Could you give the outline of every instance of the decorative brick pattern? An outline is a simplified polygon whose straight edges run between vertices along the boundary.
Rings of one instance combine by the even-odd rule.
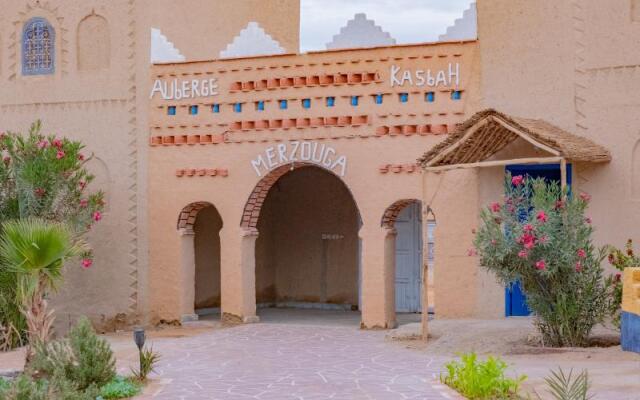
[[[379,167],[379,171],[381,174],[394,173],[409,173],[420,172],[420,168],[418,164],[414,163],[408,164],[384,164]]]
[[[229,128],[230,131],[244,131],[268,129],[272,130],[277,129],[302,128],[329,126],[355,126],[369,124],[369,117],[366,115],[359,115],[357,116],[323,117],[301,118],[291,118],[267,120],[249,121],[237,121],[232,123]]]
[[[261,208],[271,188],[279,178],[291,170],[291,165],[286,164],[274,169],[267,175],[261,179],[255,187],[245,205],[240,225],[244,228],[250,230],[256,230]],[[308,165],[310,164],[300,163],[300,165]]]
[[[177,145],[214,144],[224,143],[224,134],[206,134],[204,135],[176,135],[154,136],[150,137],[150,146],[167,145]]]
[[[416,203],[420,203],[420,200],[414,199],[403,199],[395,202],[390,206],[386,209],[382,217],[381,224],[382,227],[388,229],[393,229],[395,225],[396,220],[398,216],[406,206]]]
[[[183,229],[189,231],[193,231],[193,227],[195,223],[196,217],[199,211],[209,206],[212,206],[212,204],[207,202],[194,202],[184,207],[179,216],[177,224],[177,229],[179,230]]]
[[[228,169],[219,168],[211,169],[206,169],[202,168],[198,169],[194,168],[187,168],[185,169],[177,169],[175,173],[176,177],[189,177],[198,176],[221,177],[227,177],[229,173],[228,174]]]
[[[381,82],[380,74],[376,72],[352,72],[348,73],[322,74],[305,76],[285,77],[256,80],[243,82],[239,81],[232,83],[230,89],[231,93],[239,91],[247,92],[265,90],[271,90],[281,88],[294,88],[351,84],[365,84]]]
[[[417,134],[420,135],[434,135],[447,134],[456,130],[456,125],[436,124],[415,125],[411,124],[412,125],[397,125],[389,126],[385,125],[376,127],[376,135],[381,136],[389,135],[390,136],[402,135],[409,136]]]

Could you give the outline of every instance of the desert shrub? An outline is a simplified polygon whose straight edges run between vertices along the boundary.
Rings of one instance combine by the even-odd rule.
[[[93,386],[100,387],[111,381],[115,376],[115,361],[113,353],[107,341],[97,336],[87,318],[81,318],[77,324],[71,329],[67,338],[45,344],[38,344],[32,366],[34,373],[43,375],[49,378],[62,377],[76,385],[78,390],[84,391]]]
[[[481,257],[481,264],[494,273],[503,284],[520,281],[529,306],[536,316],[535,323],[545,344],[553,346],[586,346],[592,327],[604,320],[610,307],[609,295],[603,279],[603,269],[601,263],[605,256],[605,249],[596,249],[591,240],[593,229],[590,219],[584,215],[590,199],[588,195],[570,195],[562,190],[556,182],[507,175],[504,201],[494,203],[481,211],[482,222],[474,240],[475,248]]]
[[[610,312],[612,317],[612,321],[615,326],[620,328],[621,307],[623,292],[623,286],[621,276],[625,268],[640,267],[640,257],[634,254],[633,246],[633,242],[630,238],[625,245],[624,249],[618,249],[614,247],[610,247],[608,258],[609,263],[619,272],[607,278],[606,283],[611,295],[611,308]]]
[[[473,400],[481,400],[508,399],[517,398],[521,383],[526,380],[526,376],[522,375],[514,379],[505,376],[505,372],[507,368],[507,364],[498,358],[489,357],[484,361],[479,361],[475,353],[462,354],[459,361],[451,361],[445,365],[447,371],[445,375],[441,375],[440,379],[445,384],[451,387],[466,397]]]
[[[138,371],[132,370],[133,375],[135,379],[141,382],[145,381],[150,373],[154,371],[157,364],[160,358],[159,354],[153,351],[153,347],[149,349],[142,349],[139,354],[140,362],[140,368]]]
[[[590,383],[587,370],[583,370],[579,375],[573,377],[573,370],[571,370],[567,376],[561,368],[558,368],[558,371],[552,371],[550,376],[545,379],[551,395],[557,400],[588,400],[593,398],[593,396],[590,392]]]
[[[6,385],[2,388],[0,388],[0,400],[51,400],[47,393],[48,386],[45,380],[35,380],[27,375],[22,375],[10,382],[10,385]]]
[[[104,400],[113,399],[119,399],[133,397],[140,393],[141,389],[141,385],[133,380],[119,376],[117,376],[101,388],[99,394]]]

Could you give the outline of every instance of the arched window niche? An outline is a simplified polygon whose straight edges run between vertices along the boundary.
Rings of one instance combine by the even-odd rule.
[[[25,23],[22,33],[22,75],[42,75],[53,74],[55,71],[55,31],[52,26],[45,18],[39,17],[34,17]]]

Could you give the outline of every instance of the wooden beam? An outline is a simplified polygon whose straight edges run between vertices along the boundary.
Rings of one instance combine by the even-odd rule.
[[[567,186],[567,166],[566,159],[562,158],[560,161],[561,182],[561,188],[564,192]]]
[[[459,164],[429,167],[424,168],[425,171],[444,171],[458,169],[479,168],[501,166],[515,164],[544,164],[561,163],[564,158],[560,157],[537,157],[533,158],[526,158],[505,160],[485,161],[466,164]]]
[[[426,165],[429,166],[435,164],[446,157],[450,153],[455,150],[477,131],[479,129],[483,127],[489,122],[489,118],[485,118],[477,123],[470,129],[457,141],[448,148],[445,149],[438,155]]]
[[[496,118],[492,116],[490,118],[501,125],[505,128],[527,141],[533,145],[554,155],[559,156],[560,152],[546,145],[539,142],[532,138],[527,134],[516,129],[499,118]]]

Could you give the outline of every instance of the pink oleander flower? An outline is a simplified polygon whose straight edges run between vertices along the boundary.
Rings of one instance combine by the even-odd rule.
[[[537,218],[537,220],[543,223],[545,223],[547,220],[547,216],[545,212],[543,211],[539,211],[536,218]]]
[[[521,250],[518,254],[518,257],[523,258],[527,258],[528,254],[529,253],[525,250]]]
[[[615,280],[616,282],[620,282],[621,280],[621,275],[620,273],[616,273],[615,276]]]
[[[93,262],[94,261],[88,258],[84,258],[81,263],[83,268],[86,269],[90,268]]]
[[[473,256],[477,256],[477,252],[475,248],[472,248],[467,251],[468,256],[472,257]]]
[[[60,149],[63,145],[63,144],[62,140],[58,139],[54,139],[52,142],[52,145],[57,148]]]
[[[491,241],[491,245],[496,246],[498,242],[497,241],[496,239],[492,239]]]
[[[591,224],[592,223],[592,219],[590,217],[586,217],[585,220],[585,221],[587,224]]]
[[[563,209],[564,207],[564,202],[562,200],[558,200],[555,205],[555,209]]]
[[[577,261],[575,265],[575,271],[577,272],[581,272],[583,268],[582,265],[581,261]]]
[[[578,257],[583,259],[586,258],[586,252],[583,248],[577,250],[577,255]]]
[[[495,202],[490,205],[491,212],[498,213],[501,209],[501,205],[499,203]]]
[[[84,161],[85,158],[83,154],[79,153],[77,157],[79,161]]]
[[[520,186],[524,181],[524,177],[522,175],[519,175],[512,177],[512,184],[516,186]]]
[[[57,152],[56,157],[57,159],[61,159],[65,156],[65,152],[60,150],[58,151]]]
[[[86,208],[88,205],[88,200],[86,199],[81,199],[79,203],[79,206],[82,208]]]
[[[40,149],[43,149],[47,147],[49,144],[50,143],[46,140],[41,140],[37,143],[37,147]]]
[[[99,211],[95,211],[93,214],[93,218],[96,222],[101,220],[102,218],[102,216],[100,212]]]
[[[81,181],[78,183],[80,190],[82,190],[86,187],[86,183],[85,181]]]
[[[523,230],[526,232],[531,232],[535,229],[534,228],[531,224],[526,224],[525,226],[524,224]]]
[[[5,156],[3,159],[4,164],[8,166],[10,164],[11,158],[9,156]]]
[[[580,193],[580,197],[583,201],[587,202],[590,201],[591,197],[589,194],[582,192],[584,193]]]
[[[536,262],[535,267],[539,270],[545,270],[546,268],[546,264],[544,260],[540,260]]]
[[[36,197],[42,197],[44,196],[46,192],[45,189],[41,188],[37,188],[34,191],[34,195],[35,193]]]

